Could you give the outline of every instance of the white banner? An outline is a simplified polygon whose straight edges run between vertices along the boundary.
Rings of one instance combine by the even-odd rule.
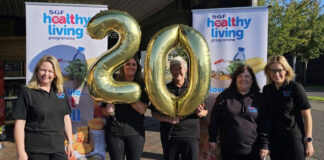
[[[224,88],[228,86],[231,81],[229,77],[233,63],[236,59],[247,60],[261,60],[254,57],[259,57],[263,59],[260,62],[266,62],[267,58],[268,16],[268,9],[265,7],[250,7],[246,8],[239,8],[217,9],[193,10],[193,28],[198,29],[205,38],[210,48],[212,76],[210,92],[213,93],[219,93],[224,90]],[[261,88],[265,85],[266,79],[263,71],[258,71],[256,75],[258,83]]]
[[[193,28],[197,29],[205,38],[209,46],[211,59],[211,71],[212,69],[211,80],[210,93],[206,101],[206,105],[211,111],[217,95],[230,85],[231,81],[231,75],[238,64],[243,63],[250,65],[256,74],[257,81],[261,89],[266,83],[266,78],[263,70],[261,68],[265,66],[267,59],[267,49],[268,27],[268,11],[267,7],[242,7],[238,8],[208,9],[193,10]],[[201,136],[201,143],[207,143],[206,135]],[[202,148],[201,152],[206,152],[206,149]],[[201,153],[201,155],[208,155],[205,153]],[[201,126],[202,130],[206,126]],[[201,157],[202,159],[206,159],[206,157]],[[207,145],[201,144],[202,147]]]
[[[90,37],[86,34],[86,28],[91,17],[103,10],[107,10],[107,6],[103,5],[88,5],[70,4],[38,3],[26,2],[26,76],[27,83],[30,80],[35,66],[39,59],[45,55],[53,55],[58,59],[64,78],[64,88],[67,92],[72,110],[71,117],[73,128],[73,140],[77,143],[73,144],[77,158],[98,154],[94,151],[99,151],[95,144],[91,143],[91,134],[88,129],[93,129],[87,123],[94,118],[95,108],[101,108],[91,98],[89,94],[88,88],[84,80],[87,69],[97,56],[107,50],[107,39],[95,40]],[[106,156],[104,150],[102,156]]]

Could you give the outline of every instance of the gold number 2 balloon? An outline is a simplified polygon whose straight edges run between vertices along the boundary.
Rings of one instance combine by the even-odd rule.
[[[118,33],[119,39],[117,43],[114,47],[100,55],[95,61],[90,68],[88,72],[88,76],[87,83],[89,87],[90,94],[93,99],[97,101],[103,101],[111,103],[121,102],[124,103],[133,103],[139,100],[141,94],[141,90],[138,84],[131,82],[119,82],[114,80],[113,75],[118,68],[127,60],[133,57],[136,53],[138,51],[141,38],[141,33],[140,28],[136,20],[127,13],[115,10],[110,10],[106,11],[103,11],[99,13],[92,17],[88,24],[87,29],[88,35],[94,39],[101,39],[105,37],[110,31],[114,31]]]
[[[198,106],[207,98],[210,81],[210,58],[208,46],[202,35],[194,29],[185,25],[172,25],[161,30],[153,36],[147,48],[147,53],[145,63],[145,84],[148,95],[151,101],[158,110],[164,114],[174,117],[177,116],[186,116],[193,113]],[[166,56],[171,49],[179,43],[186,50],[189,55],[189,63],[190,65],[188,81],[189,79],[189,86],[185,94],[180,97],[175,96],[168,91],[165,84],[165,72]]]

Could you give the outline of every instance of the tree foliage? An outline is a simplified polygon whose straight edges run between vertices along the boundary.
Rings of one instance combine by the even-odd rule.
[[[317,3],[321,3],[318,1],[311,1],[309,7],[309,11],[306,24],[305,23],[305,28],[304,30],[308,32],[307,38],[308,38],[306,43],[302,45],[297,46],[296,51],[296,56],[300,58],[303,62],[307,63],[310,60],[318,58],[319,56],[323,54],[324,50],[324,14],[320,15],[320,11],[321,9]]]
[[[321,16],[321,9],[324,7],[320,7],[320,0],[293,0],[289,1],[267,0],[260,0],[258,5],[266,5],[270,6],[269,11],[268,52],[269,56],[289,54],[293,56],[296,56],[302,60],[302,61],[307,62],[308,60],[318,58],[323,52],[324,34],[323,13]]]

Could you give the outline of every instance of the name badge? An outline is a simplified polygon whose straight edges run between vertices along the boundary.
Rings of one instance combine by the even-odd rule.
[[[65,93],[57,93],[56,96],[61,99],[64,99],[65,97]]]
[[[289,90],[287,91],[283,91],[283,96],[285,97],[289,97],[291,95],[291,91]]]
[[[248,106],[249,113],[250,112],[254,113],[258,112],[258,108],[252,106]]]

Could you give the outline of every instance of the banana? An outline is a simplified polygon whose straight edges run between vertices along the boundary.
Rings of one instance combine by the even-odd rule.
[[[259,57],[254,57],[246,60],[246,64],[250,66],[253,70],[254,73],[257,73],[263,70],[266,65],[266,62],[263,62],[263,58]]]
[[[263,68],[267,65],[266,64],[265,62],[262,62],[253,66],[252,67],[253,72],[256,73],[260,72],[261,71],[265,69]]]
[[[252,57],[254,58],[247,59],[246,62],[247,65],[251,66],[251,67],[260,63],[263,62],[263,58],[259,57]]]

